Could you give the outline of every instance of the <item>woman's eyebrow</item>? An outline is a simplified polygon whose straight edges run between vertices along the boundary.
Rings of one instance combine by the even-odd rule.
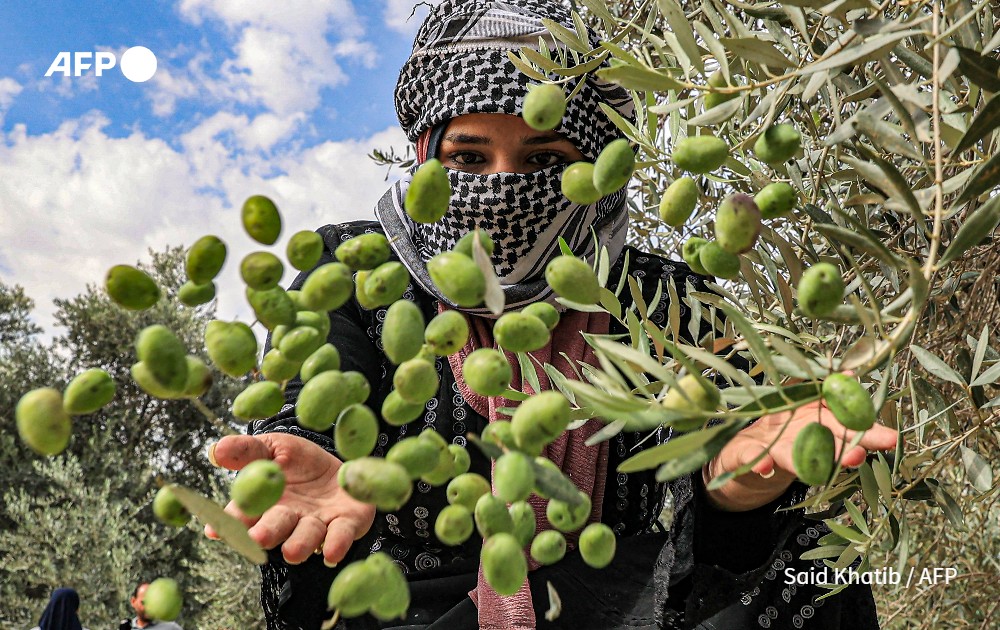
[[[445,139],[453,143],[458,144],[491,145],[491,139],[486,136],[481,136],[463,133],[454,133],[446,135]]]
[[[538,145],[559,142],[565,140],[565,138],[562,134],[556,133],[547,134],[522,137],[522,144],[529,145]]]

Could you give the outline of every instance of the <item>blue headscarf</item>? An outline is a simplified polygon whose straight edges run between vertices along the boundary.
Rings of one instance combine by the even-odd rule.
[[[40,630],[83,630],[77,614],[79,606],[79,597],[76,591],[70,588],[59,588],[54,591],[39,621]]]

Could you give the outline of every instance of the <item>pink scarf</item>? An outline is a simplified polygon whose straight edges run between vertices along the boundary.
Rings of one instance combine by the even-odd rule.
[[[545,448],[542,454],[556,464],[592,501],[592,511],[587,523],[600,522],[607,474],[608,442],[593,446],[586,446],[585,441],[605,425],[599,420],[591,420],[579,429],[566,432]],[[568,378],[575,378],[573,367],[581,362],[596,366],[597,360],[581,333],[606,334],[609,328],[610,315],[567,311],[553,332],[550,343],[540,350],[530,353],[533,365],[549,363]],[[535,628],[536,622],[531,594],[527,581],[516,594],[508,597],[499,596],[487,583],[480,566],[477,588],[469,595],[477,603],[480,628],[515,630]],[[505,418],[497,410],[503,407],[516,407],[518,403],[501,397],[484,397],[470,390],[462,376],[462,365],[467,355],[479,348],[493,348],[492,321],[474,316],[468,317],[471,330],[469,341],[463,349],[448,358],[462,395],[472,408],[492,422]],[[528,501],[536,515],[536,533],[551,528],[545,514],[546,501],[533,494]],[[516,355],[506,352],[513,371],[512,386],[527,393],[535,393],[521,373]],[[551,384],[544,371],[535,368],[541,390],[551,389]],[[568,545],[575,548],[578,532],[567,536]],[[528,555],[529,570],[535,570],[539,565]]]

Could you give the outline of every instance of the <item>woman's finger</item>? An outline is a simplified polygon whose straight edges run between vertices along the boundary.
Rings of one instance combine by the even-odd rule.
[[[334,566],[343,560],[354,541],[365,532],[358,532],[356,524],[351,519],[343,518],[337,518],[332,521],[327,528],[323,549],[324,561],[328,566]]]
[[[860,446],[854,446],[844,454],[841,460],[841,465],[844,467],[849,467],[853,468],[859,466],[864,462],[867,455],[867,450]]]
[[[867,431],[858,444],[869,451],[881,451],[892,450],[896,448],[898,437],[898,431],[880,424],[875,424],[872,428]]]
[[[283,544],[281,548],[284,559],[290,564],[300,564],[310,557],[316,549],[324,543],[327,528],[322,521],[314,516],[304,516],[298,520],[294,530]]]
[[[751,471],[765,478],[769,477],[774,473],[775,465],[775,459],[768,453],[761,458],[760,461],[753,465]],[[754,456],[747,460],[751,462]]]
[[[210,451],[211,457],[216,465],[231,470],[238,471],[252,461],[272,458],[269,446],[255,436],[241,436],[226,436],[219,440]]]
[[[285,542],[292,533],[299,521],[299,516],[285,505],[279,504],[267,510],[249,530],[250,536],[262,547],[266,549],[272,549]]]

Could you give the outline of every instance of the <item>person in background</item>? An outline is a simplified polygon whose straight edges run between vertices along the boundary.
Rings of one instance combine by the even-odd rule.
[[[47,605],[42,614],[38,625],[31,630],[87,630],[82,625],[78,617],[78,610],[80,601],[78,593],[73,588],[58,588],[53,592]]]
[[[130,604],[137,615],[131,620],[123,620],[119,626],[119,630],[183,630],[183,628],[174,622],[153,620],[147,617],[145,613],[145,608],[143,604],[143,598],[149,584],[145,581],[136,586],[130,599]]]

